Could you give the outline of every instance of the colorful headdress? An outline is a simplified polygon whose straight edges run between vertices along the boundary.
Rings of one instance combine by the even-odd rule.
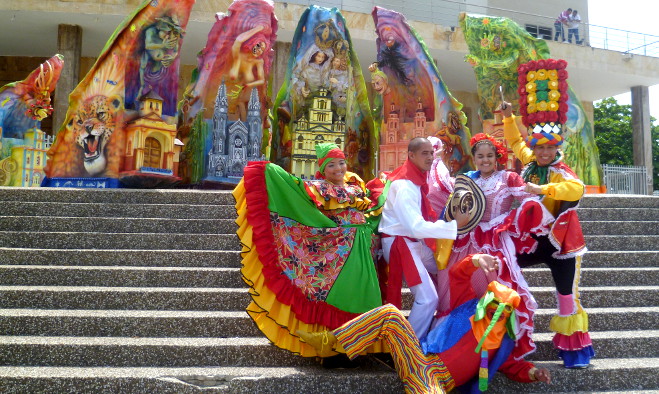
[[[323,178],[323,175],[325,167],[329,161],[334,158],[345,159],[345,154],[336,144],[332,143],[319,143],[315,145],[316,155],[318,159],[319,170],[316,174],[316,178]]]
[[[483,319],[486,315],[487,306],[493,302],[498,304],[497,308],[490,323],[483,334],[475,350],[476,353],[481,352],[481,363],[479,371],[479,389],[483,391],[487,390],[488,382],[488,349],[481,350],[483,344],[504,311],[508,311],[510,314],[506,322],[506,329],[510,337],[514,339],[516,330],[516,317],[514,311],[521,302],[521,298],[516,291],[496,281],[489,282],[485,295],[478,301],[476,312],[473,319],[476,321]]]
[[[563,141],[561,133],[563,124],[567,121],[567,111],[568,89],[567,80],[568,74],[566,70],[567,62],[561,59],[545,59],[521,64],[518,68],[519,95],[520,111],[525,126],[531,130],[526,143],[531,148],[539,144],[561,145]]]
[[[470,141],[470,145],[472,148],[479,143],[483,141],[488,141],[495,147],[497,162],[502,165],[505,165],[507,160],[507,150],[502,143],[498,141],[491,136],[487,134],[483,133],[478,133],[472,137]]]

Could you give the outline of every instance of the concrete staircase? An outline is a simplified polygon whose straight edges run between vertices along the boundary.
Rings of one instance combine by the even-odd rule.
[[[249,300],[239,273],[239,244],[235,234],[233,199],[229,192],[134,190],[83,190],[0,188],[0,392],[139,392],[178,393],[214,392],[341,393],[388,393],[403,392],[395,372],[368,356],[356,370],[325,370],[313,360],[294,356],[270,345],[243,311]],[[541,307],[536,320],[538,349],[532,359],[552,370],[553,384],[522,385],[497,376],[491,392],[568,392],[587,391],[648,392],[659,388],[659,197],[586,196],[579,211],[590,250],[582,269],[581,296],[590,317],[590,326],[597,355],[591,368],[584,370],[564,370],[551,347],[548,325],[556,305],[549,270],[542,268],[526,269],[528,280]]]

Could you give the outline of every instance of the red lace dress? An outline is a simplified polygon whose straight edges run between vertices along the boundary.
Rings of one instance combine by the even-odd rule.
[[[447,267],[438,274],[439,316],[444,316],[450,312],[450,297],[448,277],[448,268],[471,254],[486,253],[498,257],[502,262],[498,274],[486,276],[481,269],[472,274],[472,285],[477,294],[484,293],[490,281],[495,280],[516,290],[522,298],[523,303],[517,312],[517,333],[518,341],[513,355],[517,360],[536,349],[531,337],[533,330],[533,315],[538,306],[530,291],[516,260],[516,253],[528,253],[536,249],[537,242],[530,236],[547,234],[554,218],[540,202],[539,196],[524,192],[525,181],[516,173],[505,171],[496,171],[487,178],[481,177],[479,170],[466,173],[482,190],[486,198],[486,206],[484,215],[478,226],[468,233],[459,235],[454,243]],[[453,190],[454,181],[442,163],[435,163],[429,174],[430,191],[428,196],[436,212],[442,212],[449,195]],[[512,210],[514,204],[519,206]]]

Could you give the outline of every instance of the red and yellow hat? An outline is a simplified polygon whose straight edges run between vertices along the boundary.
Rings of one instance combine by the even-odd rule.
[[[520,111],[524,125],[529,129],[529,135],[526,142],[530,148],[540,144],[561,145],[563,141],[562,128],[567,120],[568,105],[567,62],[561,59],[544,59],[521,64],[518,68],[518,87]]]

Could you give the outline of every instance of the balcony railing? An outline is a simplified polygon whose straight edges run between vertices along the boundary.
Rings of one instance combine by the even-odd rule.
[[[646,168],[641,166],[629,166],[611,165],[603,164],[602,167],[607,193],[612,194],[633,194],[648,195],[648,181]]]
[[[458,26],[458,15],[462,12],[495,16],[505,16],[517,22],[537,37],[549,40],[553,39],[554,33],[554,23],[556,16],[551,17],[512,10],[469,3],[464,0],[288,0],[284,3],[307,5],[315,4],[326,7],[334,7],[346,11],[365,13],[370,13],[375,5],[401,12],[410,20],[433,23],[447,27]],[[659,57],[659,35],[651,35],[591,24],[581,23],[578,30],[581,43],[572,45],[581,45],[632,54],[655,57]],[[569,35],[566,28],[565,37]]]

